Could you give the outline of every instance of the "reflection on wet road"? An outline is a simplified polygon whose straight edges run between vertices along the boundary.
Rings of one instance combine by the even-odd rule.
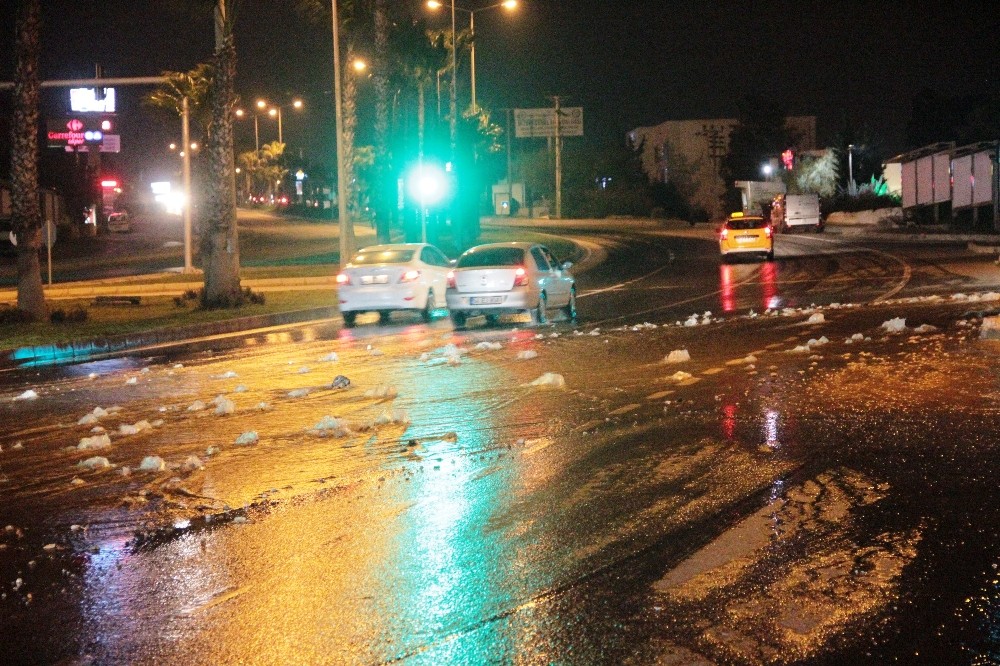
[[[658,303],[698,297],[680,248],[655,276],[636,269],[606,281],[585,274],[592,290],[635,281],[580,302],[583,321],[530,329],[514,326],[453,333],[446,323],[341,330],[331,323],[239,337],[228,350],[217,340],[171,356],[141,357],[9,374],[0,399],[0,612],[5,652],[13,663],[189,664],[786,663],[987,662],[996,656],[997,558],[1000,517],[996,498],[996,349],[976,338],[984,300],[915,298],[855,308],[835,284],[860,289],[821,260],[711,266],[703,303],[659,309]],[[631,321],[608,323],[607,302],[633,306]],[[896,285],[888,267],[871,299]],[[821,307],[794,306],[815,296]],[[39,397],[14,400],[30,387]]]

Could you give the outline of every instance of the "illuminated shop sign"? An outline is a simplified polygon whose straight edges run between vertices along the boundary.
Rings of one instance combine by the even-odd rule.
[[[70,110],[75,113],[116,113],[115,88],[72,88],[70,92]]]

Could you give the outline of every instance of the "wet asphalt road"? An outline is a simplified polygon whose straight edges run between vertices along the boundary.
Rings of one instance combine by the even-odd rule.
[[[997,499],[998,343],[978,340],[980,320],[1000,302],[952,295],[990,292],[994,265],[943,247],[861,247],[814,235],[779,238],[777,262],[722,265],[702,230],[612,230],[561,228],[605,260],[580,275],[580,321],[532,329],[518,323],[454,333],[445,319],[426,327],[412,319],[342,331],[337,321],[210,342],[168,352],[54,369],[16,371],[0,376],[0,648],[9,663],[190,664],[429,664],[994,663],[998,658],[996,615],[1000,606],[1000,518]],[[109,434],[110,447],[82,451],[78,445],[99,426]],[[103,455],[111,467],[86,471],[78,462]],[[162,457],[163,471],[140,471],[144,456]],[[350,377],[350,388],[331,388],[335,375]],[[565,385],[531,383],[557,373]],[[112,412],[79,424],[97,406]],[[13,400],[30,388],[38,399]],[[685,349],[690,360],[665,361]],[[236,445],[252,431],[255,443]]]

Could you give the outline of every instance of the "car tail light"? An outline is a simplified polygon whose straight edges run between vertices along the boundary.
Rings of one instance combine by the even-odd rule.
[[[524,267],[518,266],[515,271],[515,278],[514,285],[520,287],[527,286],[528,282],[528,278],[527,273]]]
[[[720,232],[720,240],[724,240],[727,239],[729,230],[727,228],[723,228]]]
[[[410,269],[403,273],[399,280],[400,283],[410,282],[414,281],[419,278],[420,274],[420,270],[414,270]]]
[[[447,280],[447,287],[453,289],[457,288],[456,283],[455,271],[448,271],[446,278]]]
[[[763,229],[765,230],[765,234],[767,238],[771,238],[773,232],[771,226],[767,226]]]
[[[338,285],[351,285],[351,280],[349,275],[341,271],[336,277],[336,281]]]

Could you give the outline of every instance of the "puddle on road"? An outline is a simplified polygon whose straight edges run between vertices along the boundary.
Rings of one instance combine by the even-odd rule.
[[[862,541],[856,535],[857,512],[885,497],[890,488],[852,470],[841,467],[783,491],[778,481],[770,503],[731,528],[688,558],[654,584],[672,617],[685,617],[697,629],[697,649],[714,657],[746,663],[785,663],[812,656],[834,636],[845,633],[854,624],[881,611],[898,596],[898,585],[903,568],[915,558],[921,537],[917,530],[898,533],[884,533]]]

